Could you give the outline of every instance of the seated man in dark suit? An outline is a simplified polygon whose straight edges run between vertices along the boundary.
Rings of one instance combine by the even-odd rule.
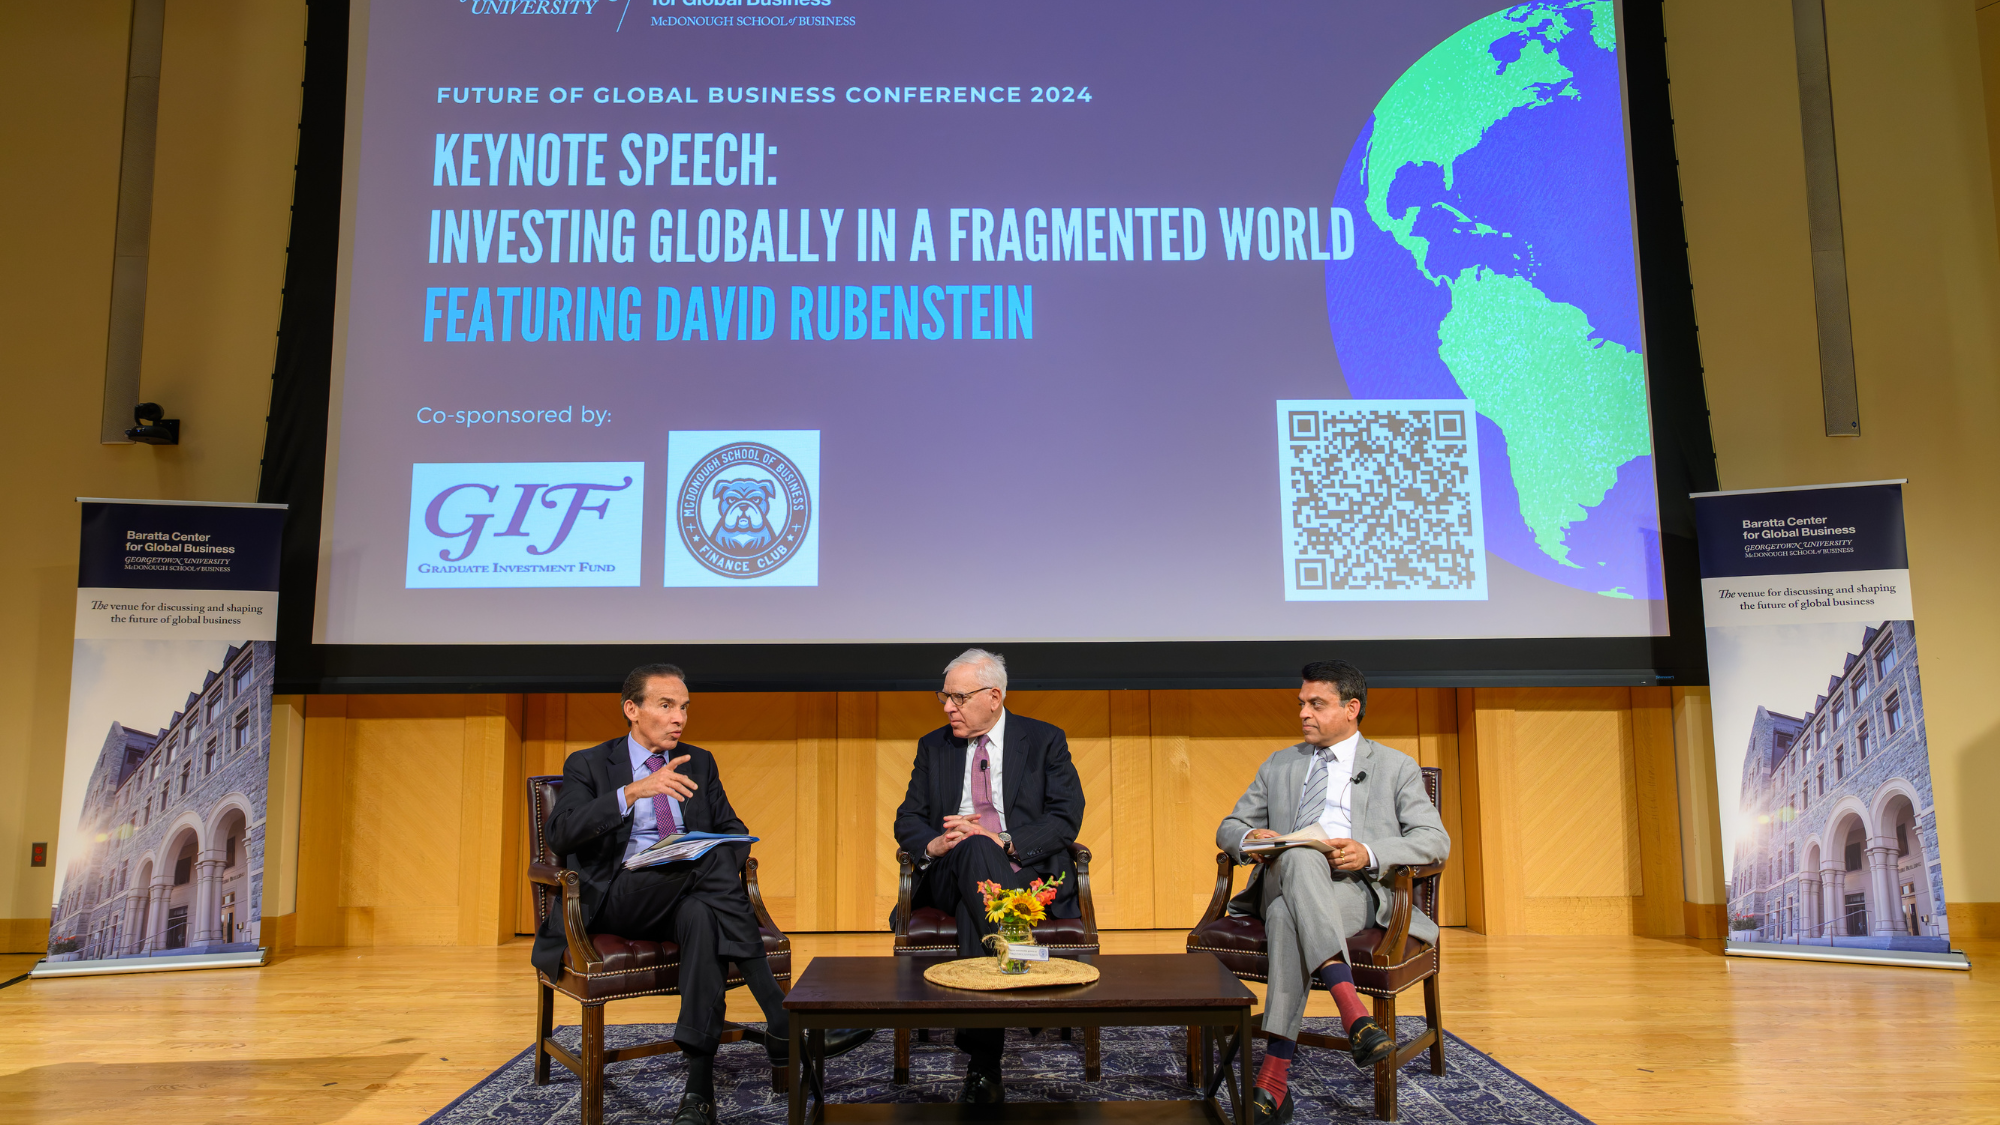
[[[680,741],[691,701],[683,672],[671,664],[650,664],[634,669],[625,680],[622,704],[631,733],[568,756],[563,786],[547,827],[549,843],[564,867],[579,873],[586,928],[632,939],[675,942],[679,947],[681,1005],[674,1036],[686,1058],[689,1074],[674,1125],[715,1125],[713,1063],[723,1021],[726,966],[734,961],[767,1019],[767,1050],[774,1065],[783,1065],[789,1029],[781,990],[768,965],[755,914],[739,876],[749,844],[717,845],[698,860],[627,870],[623,861],[667,834],[686,831],[750,834],[731,806],[711,753]],[[549,978],[558,977],[566,945],[560,915],[552,911],[538,931],[531,960]],[[871,1032],[830,1033],[828,1054],[853,1048]]]
[[[918,861],[920,872],[914,903],[955,914],[960,959],[988,954],[984,939],[999,929],[987,920],[977,883],[989,881],[1008,888],[1026,888],[1034,880],[1063,876],[1058,895],[1048,909],[1053,917],[1078,918],[1076,878],[1068,849],[1080,829],[1085,797],[1061,728],[1004,710],[1007,672],[1002,657],[976,648],[968,650],[946,666],[944,688],[937,693],[949,723],[919,740],[907,794],[897,813],[893,831],[901,848]],[[1005,1032],[998,1029],[961,1029],[955,1040],[971,1057],[960,1102],[995,1105],[1005,1100],[999,1069]]]

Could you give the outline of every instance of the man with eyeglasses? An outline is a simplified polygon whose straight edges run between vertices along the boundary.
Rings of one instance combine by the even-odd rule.
[[[979,882],[992,882],[1008,888],[1026,888],[1034,879],[1064,878],[1049,914],[1066,918],[1078,917],[1076,879],[1067,846],[1076,839],[1084,812],[1084,794],[1061,728],[1005,710],[1007,674],[1003,657],[974,647],[948,663],[939,699],[948,723],[919,740],[906,798],[898,810],[893,830],[900,847],[917,861],[919,870],[913,906],[930,907],[955,915],[960,958],[986,955],[985,938],[999,929],[985,917]],[[1005,1100],[999,1069],[1005,1031],[998,1029],[960,1029],[956,1044],[971,1057],[960,1102],[997,1105]]]

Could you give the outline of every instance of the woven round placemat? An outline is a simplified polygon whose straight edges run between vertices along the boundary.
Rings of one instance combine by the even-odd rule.
[[[1028,962],[1028,972],[1024,974],[1002,974],[993,956],[983,956],[935,964],[926,969],[924,974],[927,981],[940,986],[972,990],[999,990],[1084,984],[1097,980],[1100,974],[1096,967],[1077,961],[1057,958],[1044,962]]]

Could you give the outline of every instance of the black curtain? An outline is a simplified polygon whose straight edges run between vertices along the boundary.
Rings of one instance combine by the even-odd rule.
[[[306,54],[292,218],[271,399],[258,497],[261,502],[288,504],[280,567],[281,602],[276,679],[284,691],[297,679],[309,653],[314,606],[328,426],[343,164],[349,21],[349,0],[308,0]]]

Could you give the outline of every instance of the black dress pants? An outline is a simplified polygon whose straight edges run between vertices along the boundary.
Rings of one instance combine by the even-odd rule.
[[[739,877],[745,845],[719,845],[696,861],[632,870],[620,870],[611,883],[592,928],[630,939],[674,942],[680,949],[679,983],[681,1004],[674,1040],[701,1053],[713,1052],[718,1045],[724,1011],[724,986],[728,963],[762,959],[765,953],[753,910]]]
[[[1005,851],[989,836],[968,836],[942,856],[934,858],[924,877],[923,896],[931,907],[955,914],[959,959],[992,954],[983,939],[998,932],[998,924],[986,920],[983,895],[977,890],[977,883],[990,881],[1011,889],[1024,889],[1038,876],[1030,871],[1015,872]],[[955,1032],[956,1045],[971,1054],[976,1065],[996,1066],[1004,1043],[1004,1030],[967,1028]]]

